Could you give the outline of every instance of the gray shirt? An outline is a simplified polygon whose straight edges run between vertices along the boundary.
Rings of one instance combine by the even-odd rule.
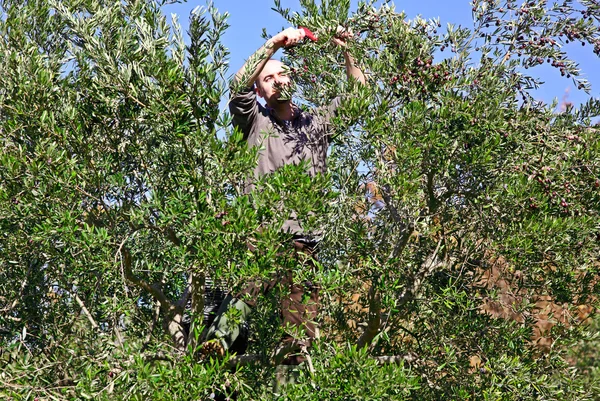
[[[315,109],[308,113],[298,109],[293,120],[289,121],[280,120],[267,108],[258,103],[254,92],[249,89],[232,96],[229,105],[234,125],[242,131],[245,139],[250,147],[259,146],[258,162],[254,172],[255,178],[270,173],[287,164],[298,164],[302,161],[308,161],[308,173],[312,175],[325,172],[327,151],[331,137],[330,126],[330,120],[340,103],[340,98],[335,98],[329,106]],[[292,218],[283,225],[282,230],[298,234],[302,233],[302,229],[296,220]]]

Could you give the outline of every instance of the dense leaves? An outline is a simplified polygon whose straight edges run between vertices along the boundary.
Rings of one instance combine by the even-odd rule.
[[[529,91],[543,84],[535,74],[537,64],[549,64],[583,91],[591,90],[563,45],[575,41],[598,54],[600,10],[596,2],[474,1],[472,29],[418,18],[410,22],[390,5],[362,4],[354,12],[347,0],[303,1],[294,13],[275,1],[275,7],[290,26],[308,26],[320,41],[284,50],[299,89],[297,101],[307,107],[321,105],[340,94],[344,102],[337,116],[327,176],[307,177],[304,166],[289,166],[253,182],[255,190],[247,194],[257,151],[249,150],[219,104],[227,95],[227,50],[220,41],[228,19],[211,5],[197,9],[190,17],[189,46],[177,24],[163,17],[159,2],[63,1],[2,1],[0,79],[0,361],[0,394],[17,399],[205,399],[228,397],[243,399],[380,399],[589,400],[599,397],[597,302],[600,256],[600,145],[597,122],[600,102],[593,98],[581,106],[545,104],[532,98]],[[233,368],[240,359],[204,360],[196,353],[203,326],[205,280],[233,290],[252,279],[270,277],[282,268],[294,269],[296,279],[317,282],[322,286],[321,335],[304,366],[290,371],[274,366],[272,356],[282,334],[276,315],[277,293],[260,302],[252,319],[248,361]],[[288,238],[278,230],[293,210],[308,230],[322,235],[316,269],[305,269],[288,252]],[[344,62],[331,39],[341,26],[354,33],[348,48],[368,77],[366,86],[344,79]],[[297,383],[282,387],[283,375]]]

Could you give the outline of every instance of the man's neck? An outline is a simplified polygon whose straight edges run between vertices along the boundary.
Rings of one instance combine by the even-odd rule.
[[[284,103],[277,103],[271,107],[272,111],[277,118],[283,121],[290,121],[294,118],[295,114],[295,108],[292,102],[289,101]]]

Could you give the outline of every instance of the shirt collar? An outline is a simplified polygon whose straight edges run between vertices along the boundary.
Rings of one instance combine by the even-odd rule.
[[[273,120],[279,125],[287,127],[292,124],[301,116],[302,112],[302,110],[298,107],[296,105],[292,104],[294,115],[293,113],[293,118],[290,120],[283,120],[279,118],[276,114],[274,109],[266,105],[266,108],[272,120]]]

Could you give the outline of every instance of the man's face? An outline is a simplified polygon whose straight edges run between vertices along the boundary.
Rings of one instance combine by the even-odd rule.
[[[256,82],[257,86],[257,94],[263,98],[267,104],[272,107],[279,103],[289,102],[291,100],[289,96],[282,96],[282,88],[291,88],[292,83],[289,74],[289,70],[282,62],[275,60],[269,60],[263,69]]]

